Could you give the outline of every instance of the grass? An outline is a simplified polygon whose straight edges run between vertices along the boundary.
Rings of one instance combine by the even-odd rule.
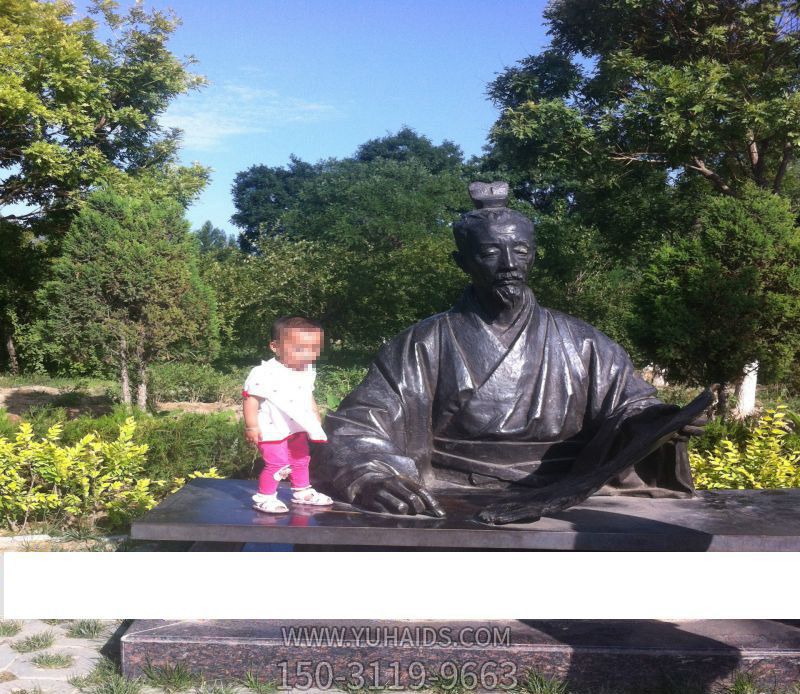
[[[0,637],[12,637],[18,634],[22,628],[22,622],[17,620],[4,620],[0,622]]]
[[[97,638],[102,634],[105,628],[100,620],[90,619],[78,620],[71,624],[67,632],[67,636],[73,638],[86,638],[90,639]]]
[[[106,658],[99,660],[92,671],[88,675],[74,676],[69,678],[67,683],[82,691],[86,691],[115,675],[119,674],[116,667],[112,661]]]
[[[236,684],[231,682],[226,682],[218,680],[215,680],[210,682],[202,681],[195,689],[196,694],[235,694],[237,690]]]
[[[431,677],[429,686],[425,690],[437,694],[465,694],[465,692],[473,691],[466,688],[459,682],[457,676],[455,683],[452,677],[444,678],[440,674],[436,674]],[[370,691],[373,688],[369,687]]]
[[[139,694],[142,688],[142,682],[138,679],[129,679],[116,672],[113,676],[106,679],[94,687],[90,690],[91,694]]]
[[[47,386],[67,391],[82,390],[91,390],[101,391],[116,386],[116,381],[96,378],[54,377],[44,374],[23,374],[15,376],[7,373],[0,375],[0,387],[9,388],[27,386]]]
[[[44,623],[52,626],[56,626],[64,623],[70,620],[58,619],[45,619],[41,621],[45,622]]]
[[[31,689],[23,689],[25,688],[15,689],[11,690],[10,694],[42,694],[42,689],[38,686]]]
[[[148,663],[143,669],[144,678],[147,684],[162,689],[169,694],[176,692],[188,691],[202,684],[202,679],[188,670],[181,662],[174,665],[154,666]]]
[[[92,672],[84,676],[75,676],[68,679],[68,683],[84,694],[140,694],[143,682],[139,679],[129,679],[123,676],[112,661],[105,658],[99,661]]]
[[[55,641],[55,636],[51,631],[47,631],[32,635],[19,641],[11,643],[11,648],[19,653],[27,653],[39,650],[44,650],[52,646]]]
[[[56,669],[69,667],[74,663],[74,658],[72,655],[56,653],[41,653],[30,660],[37,667],[47,669]]]
[[[518,685],[518,691],[528,694],[569,694],[569,690],[565,682],[548,678],[540,673],[530,669],[526,670]]]
[[[7,671],[0,671],[0,683],[8,682],[17,679],[16,675],[11,672]]]
[[[743,672],[735,673],[732,683],[729,685],[725,694],[766,694],[767,690],[764,686],[759,684],[753,676],[749,673]],[[796,685],[790,690],[785,690],[785,694],[791,694],[798,691],[798,685]],[[769,694],[778,694],[774,690],[770,690]]]
[[[239,682],[240,685],[257,694],[273,694],[279,689],[276,682],[269,680],[261,680],[251,671],[247,671],[244,677]]]

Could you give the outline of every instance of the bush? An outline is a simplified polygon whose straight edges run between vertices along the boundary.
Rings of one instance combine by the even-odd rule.
[[[150,417],[145,416],[140,419],[140,439],[148,445],[146,470],[148,475],[167,478],[184,477],[195,470],[206,470],[215,466],[223,477],[247,478],[254,476],[260,457],[257,450],[244,439],[242,425],[232,413],[197,414],[193,413],[184,413],[175,415]]]
[[[223,374],[209,365],[174,362],[154,365],[149,368],[149,386],[151,398],[158,402],[175,401],[206,402],[235,401],[239,398],[244,378],[236,374]]]
[[[156,504],[158,499],[185,481],[179,478],[170,485],[164,480],[152,479],[143,475],[148,445],[133,443],[136,422],[131,416],[120,427],[116,440],[104,441],[95,434],[88,434],[74,445],[62,445],[61,440],[63,425],[52,425],[43,439],[35,440],[32,426],[27,421],[21,424],[14,439],[0,437],[0,517],[5,525],[12,528],[24,526],[31,520],[55,520],[66,525],[93,523],[99,519],[106,519],[111,527],[124,525]],[[213,470],[202,476],[219,476]]]
[[[143,472],[148,477],[169,479],[188,476],[194,470],[207,470],[215,466],[224,477],[249,477],[255,475],[255,466],[259,458],[256,450],[245,441],[241,424],[232,412],[225,412],[205,414],[177,412],[153,415],[135,409],[133,416],[137,426],[135,434],[135,442],[147,445],[148,449]],[[94,433],[101,438],[115,437],[119,428],[131,414],[123,405],[117,405],[110,414],[99,417],[83,416],[68,421],[66,410],[42,406],[32,409],[28,418],[36,436],[44,436],[53,424],[63,425],[61,439],[64,444],[72,445],[88,434]],[[7,426],[14,429],[7,420],[0,420],[0,436]]]
[[[774,409],[769,409],[741,435],[743,442],[726,435],[712,448],[706,451],[690,450],[689,455],[697,489],[751,489],[800,487],[800,450],[791,446],[790,428],[786,421],[790,416],[785,405],[779,405]]]
[[[322,411],[336,410],[342,399],[354,389],[364,379],[368,369],[361,367],[353,367],[347,368],[324,365],[319,367],[315,389],[315,398],[320,405]]]

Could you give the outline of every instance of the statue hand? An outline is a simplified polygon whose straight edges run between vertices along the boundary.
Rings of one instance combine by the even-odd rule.
[[[704,414],[699,417],[678,431],[676,438],[679,440],[685,440],[692,436],[702,436],[705,428],[709,421],[709,417]]]
[[[439,517],[444,517],[445,513],[431,493],[420,484],[409,477],[398,475],[381,475],[372,478],[364,483],[356,494],[353,500],[354,505],[371,511],[404,515],[424,514]]]

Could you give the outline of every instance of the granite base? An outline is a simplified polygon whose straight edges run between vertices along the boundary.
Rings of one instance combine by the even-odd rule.
[[[484,622],[430,621],[282,621],[264,620],[154,621],[136,620],[121,640],[123,673],[130,678],[142,674],[144,668],[174,666],[176,662],[210,680],[238,680],[249,674],[284,688],[341,689],[379,687],[401,689],[448,685],[454,677],[470,688],[493,690],[520,684],[529,669],[568,682],[573,691],[656,692],[671,686],[671,691],[706,692],[731,681],[739,673],[746,673],[767,688],[787,688],[800,680],[800,622],[765,620],[718,620],[684,621],[625,620],[613,621],[575,620],[550,621],[524,620]]]

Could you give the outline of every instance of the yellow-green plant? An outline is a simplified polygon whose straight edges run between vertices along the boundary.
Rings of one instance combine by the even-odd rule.
[[[184,479],[176,478],[171,486],[162,480],[154,480],[143,476],[148,446],[133,441],[136,425],[133,418],[129,418],[121,425],[116,441],[103,441],[94,433],[88,434],[73,446],[59,445],[63,428],[61,424],[52,425],[42,440],[36,441],[30,424],[23,421],[13,441],[0,436],[0,518],[7,527],[17,528],[34,519],[59,519],[68,524],[91,522],[105,516],[112,525],[122,525],[155,505],[160,497],[184,484]],[[191,473],[189,477],[220,477],[213,467],[210,471]]]
[[[197,479],[222,479],[223,477],[215,466],[206,471],[194,471],[188,475],[188,480]],[[186,479],[181,477],[175,477],[173,481],[172,488],[170,489],[170,493],[175,493],[186,484]]]
[[[703,452],[690,451],[689,456],[697,489],[751,489],[800,487],[800,451],[790,449],[785,443],[790,430],[787,420],[787,409],[785,405],[779,405],[774,409],[767,410],[752,426],[744,443],[740,445],[725,437],[711,450]]]

